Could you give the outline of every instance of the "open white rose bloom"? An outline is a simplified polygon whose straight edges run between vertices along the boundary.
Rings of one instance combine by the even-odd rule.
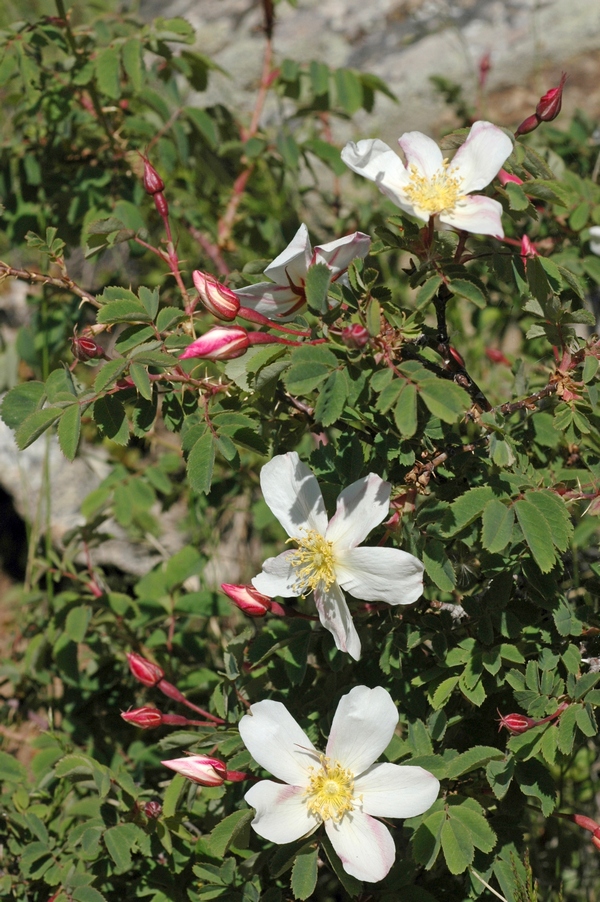
[[[373,764],[391,741],[398,719],[398,713],[389,693],[382,687],[357,686],[341,699],[335,713],[325,754],[320,754],[282,703],[266,700],[252,705],[239,724],[241,737],[255,761],[284,783],[263,780],[246,792],[245,801],[257,811],[252,825],[259,836],[279,844],[285,844],[312,833],[323,823],[327,834],[346,871],[358,879],[376,883],[384,878],[395,860],[395,844],[389,830],[376,817],[407,818],[423,813],[433,804],[439,793],[439,780],[419,766],[401,766],[390,763]]]
[[[317,479],[294,451],[275,457],[261,469],[260,480],[265,501],[289,536],[298,546],[264,562],[262,572],[252,580],[253,587],[266,596],[302,596],[312,591],[321,623],[332,633],[337,647],[356,659],[360,657],[360,642],[342,588],[359,599],[371,602],[382,601],[392,605],[414,603],[423,592],[423,564],[412,555],[399,549],[380,547],[358,547],[372,529],[379,525],[389,513],[390,485],[373,473],[344,489],[338,497],[335,516],[329,521]]]
[[[346,145],[342,151],[342,159],[353,171],[376,183],[380,190],[409,215],[426,222],[435,216],[443,226],[499,238],[504,236],[501,220],[502,206],[498,201],[481,195],[469,196],[473,192],[483,189],[492,181],[512,151],[512,140],[500,129],[487,121],[479,121],[474,123],[463,145],[459,148],[451,162],[443,158],[441,150],[431,138],[419,132],[407,132],[400,137],[398,142],[406,158],[406,165],[388,145],[377,139],[368,139]]]
[[[243,306],[255,310],[273,321],[286,321],[291,319],[306,305],[305,290],[304,286],[308,268],[317,263],[325,263],[331,272],[331,281],[335,281],[345,273],[353,259],[365,257],[369,250],[371,239],[365,234],[356,232],[312,249],[306,225],[302,224],[286,249],[264,270],[264,275],[272,281],[263,282],[238,289],[234,292]]]

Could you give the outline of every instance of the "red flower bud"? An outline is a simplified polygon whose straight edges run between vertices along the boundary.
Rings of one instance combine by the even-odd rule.
[[[161,725],[163,721],[163,715],[158,709],[148,706],[121,713],[121,717],[127,722],[145,729],[156,727]]]
[[[518,127],[515,133],[515,136],[518,136],[526,134],[536,129],[541,121],[537,115],[533,114],[525,119]]]
[[[71,347],[73,355],[77,360],[84,362],[94,359],[106,359],[105,352],[101,345],[91,338],[80,337],[75,333],[71,339]]]
[[[480,88],[483,88],[487,79],[487,76],[491,68],[491,56],[490,52],[486,52],[480,59],[479,64],[479,82]]]
[[[168,204],[166,199],[163,193],[160,192],[154,195],[154,199],[157,210],[162,218],[165,219],[168,217]]]
[[[534,245],[531,241],[527,235],[523,235],[521,239],[521,254],[520,254],[524,264],[526,265],[526,261],[528,257],[533,257],[539,255]]]
[[[342,340],[346,347],[353,349],[358,349],[362,348],[368,343],[370,338],[368,330],[361,323],[353,323],[342,328]]]
[[[178,358],[181,359],[194,358],[198,357],[212,360],[233,359],[243,355],[250,345],[247,331],[239,326],[216,326],[190,344]]]
[[[503,727],[507,729],[513,734],[520,734],[525,732],[537,725],[537,721],[527,716],[516,713],[512,713],[505,716],[500,715],[500,723],[499,730]]]
[[[536,108],[536,115],[539,121],[553,121],[559,114],[561,109],[563,89],[567,77],[566,73],[562,73],[560,84],[556,87],[549,90],[539,101]]]
[[[485,353],[488,358],[492,363],[500,364],[511,367],[510,361],[506,357],[500,350],[491,348],[486,348]]]
[[[143,186],[147,194],[153,196],[164,191],[165,185],[162,179],[146,157],[142,157],[144,164]]]
[[[504,186],[509,182],[513,182],[516,184],[523,184],[523,180],[516,175],[512,173],[510,173],[503,169],[500,169],[497,176],[499,180],[501,185]]]
[[[221,588],[238,607],[241,610],[249,616],[256,617],[264,616],[272,608],[272,602],[270,598],[260,593],[253,586],[245,585],[222,584]]]
[[[156,819],[161,816],[162,810],[162,805],[157,802],[151,801],[145,803],[144,812],[148,818]]]
[[[139,682],[148,687],[155,687],[164,677],[164,671],[157,665],[147,660],[137,653],[127,653],[130,670]]]
[[[198,784],[208,786],[218,786],[223,784],[227,776],[226,764],[218,759],[206,756],[195,755],[161,762],[162,764]]]
[[[203,305],[217,318],[229,321],[235,318],[240,308],[240,303],[235,292],[218,282],[215,278],[197,269],[193,273],[193,281]]]

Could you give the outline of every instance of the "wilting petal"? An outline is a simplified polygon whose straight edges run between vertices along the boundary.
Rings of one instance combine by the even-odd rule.
[[[513,144],[510,138],[500,129],[491,123],[484,121],[479,121],[474,123],[466,140],[456,153],[449,167],[449,174],[458,175],[462,182],[462,192],[467,193],[479,190],[487,186],[497,174],[513,150]]]
[[[440,221],[454,228],[484,235],[489,235],[501,239],[504,235],[501,218],[503,210],[501,205],[497,200],[480,195],[464,197],[451,211],[442,213],[439,217]]]
[[[355,482],[341,492],[338,498],[336,511],[327,528],[326,539],[343,548],[351,548],[361,543],[374,527],[379,525],[388,514],[391,485],[372,472],[366,477]]]
[[[283,785],[266,780],[253,786],[245,795],[246,803],[257,810],[252,826],[259,835],[266,839],[279,844],[292,842],[304,835],[312,832],[320,825],[318,819],[309,813],[304,797],[305,787]]]
[[[370,237],[360,232],[355,232],[340,239],[315,247],[311,263],[325,263],[330,269],[334,280],[340,273],[345,272],[352,261],[357,258],[363,258],[368,254],[371,242]]]
[[[392,605],[413,603],[421,596],[423,589],[423,564],[414,556],[399,549],[366,546],[346,550],[336,551],[336,577],[341,587],[352,594],[355,598],[367,601],[382,601]]]
[[[397,710],[388,692],[382,686],[371,689],[365,686],[357,686],[340,699],[332,724],[326,750],[328,757],[341,763],[343,767],[358,775],[370,767],[386,748],[391,740],[399,718]]]
[[[242,739],[255,761],[279,779],[296,786],[307,787],[309,778],[309,767],[318,763],[319,756],[312,743],[283,704],[273,700],[265,700],[252,705],[250,709],[251,713],[243,716],[239,724],[239,731]]]
[[[306,225],[302,224],[290,243],[264,271],[265,275],[279,285],[288,285],[290,280],[297,285],[305,276],[312,254],[312,250]]]
[[[343,593],[336,582],[326,591],[314,590],[314,600],[322,625],[332,633],[336,646],[340,650],[348,653],[357,661],[360,657],[361,644]]]
[[[405,154],[408,166],[414,166],[420,174],[430,181],[442,167],[443,157],[441,150],[433,140],[424,134],[416,131],[403,134],[397,141]]]
[[[295,587],[297,583],[296,573],[290,562],[293,551],[289,550],[277,556],[265,560],[262,572],[252,579],[252,584],[259,592],[272,598],[276,596],[288,597],[296,595]]]
[[[290,452],[275,457],[261,469],[260,480],[265,501],[282,526],[291,537],[301,536],[301,531],[306,529],[315,530],[324,536],[327,526],[327,516],[324,503],[318,483],[312,472],[299,458],[297,452]]]
[[[356,143],[350,142],[343,149],[341,153],[342,160],[355,172],[376,183],[382,192],[386,194],[393,202],[402,207],[406,204],[403,188],[409,183],[409,176],[403,163],[397,153],[386,144],[378,139],[366,139]]]
[[[241,305],[255,311],[272,320],[283,320],[294,317],[298,311],[305,305],[305,297],[293,291],[287,284],[277,285],[271,282],[263,282],[247,286],[241,289],[236,289],[235,293]]]
[[[426,811],[437,798],[440,784],[436,777],[421,767],[408,765],[402,766],[389,763],[383,763],[374,765],[355,780],[355,793],[362,796],[363,801],[362,808],[365,813],[375,816],[404,818],[416,816]]]
[[[345,871],[358,879],[373,883],[382,880],[387,874],[394,863],[395,853],[395,845],[389,830],[379,821],[355,809],[351,815],[346,815],[339,824],[329,819],[325,824],[326,832],[343,865]]]

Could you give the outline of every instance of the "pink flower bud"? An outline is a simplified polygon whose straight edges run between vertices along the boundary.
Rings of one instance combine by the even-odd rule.
[[[487,79],[487,77],[491,68],[491,56],[490,52],[486,52],[480,59],[479,64],[479,71],[478,75],[480,88],[483,88]]]
[[[520,734],[525,732],[537,725],[537,721],[527,716],[516,713],[512,713],[505,716],[500,715],[500,730],[503,726],[513,734]]]
[[[369,333],[365,326],[359,323],[353,323],[342,328],[342,340],[346,347],[353,349],[358,349],[362,348],[368,343],[370,338]]]
[[[151,801],[145,803],[144,808],[144,812],[147,817],[151,819],[156,819],[161,816],[162,810],[162,806],[159,802]]]
[[[245,329],[238,326],[215,326],[202,336],[193,342],[179,355],[179,359],[196,358],[203,358],[211,360],[224,360],[233,359],[243,355],[250,345],[250,340]]]
[[[521,239],[521,253],[520,255],[525,265],[527,257],[533,257],[539,255],[534,245],[531,241],[527,235],[523,235]]]
[[[515,136],[526,134],[536,129],[540,122],[539,118],[534,114],[525,119],[518,127],[515,133]]]
[[[164,671],[157,665],[147,660],[137,653],[127,653],[127,656],[131,672],[139,682],[148,687],[153,687],[164,678]]]
[[[220,283],[213,277],[197,269],[193,274],[193,281],[203,305],[217,318],[229,321],[235,318],[240,308],[240,303],[235,293],[230,289]]]
[[[559,114],[561,109],[563,89],[567,77],[566,73],[562,73],[560,84],[556,87],[549,90],[539,101],[536,108],[536,115],[539,121],[553,121]]]
[[[121,713],[121,717],[127,722],[145,729],[156,727],[161,725],[163,721],[163,715],[158,709],[148,706]]]
[[[250,585],[221,584],[221,588],[236,605],[241,610],[249,616],[256,617],[264,616],[271,609],[272,603],[270,598],[260,593]]]
[[[504,186],[509,182],[513,182],[516,184],[523,184],[523,180],[516,175],[512,173],[510,173],[503,169],[500,169],[497,176],[499,180],[501,185]]]
[[[485,353],[488,358],[492,363],[500,364],[511,367],[510,361],[506,357],[500,350],[492,348],[486,348]]]
[[[105,352],[101,345],[91,338],[80,337],[75,333],[71,339],[71,347],[73,355],[77,360],[84,362],[94,359],[106,359]]]
[[[162,764],[196,783],[207,786],[218,786],[223,784],[227,776],[226,764],[218,759],[199,755],[193,755],[161,762]]]
[[[143,183],[144,189],[148,195],[153,196],[164,191],[165,185],[158,173],[150,163],[148,159],[143,156],[144,168]]]

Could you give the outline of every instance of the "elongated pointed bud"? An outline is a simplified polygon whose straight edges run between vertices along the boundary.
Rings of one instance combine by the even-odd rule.
[[[202,304],[217,318],[228,321],[233,320],[236,316],[240,308],[240,303],[235,293],[211,276],[197,269],[193,274],[193,281]]]
[[[144,189],[148,195],[153,196],[164,191],[165,185],[159,174],[144,155],[143,158],[144,166],[143,183]]]
[[[521,258],[525,264],[527,258],[537,256],[539,255],[534,245],[531,241],[527,235],[523,235],[521,241]]]
[[[225,593],[237,606],[241,610],[249,616],[256,617],[261,617],[271,610],[272,605],[272,601],[269,597],[258,592],[253,586],[249,585],[222,584],[221,588]]]
[[[527,134],[536,129],[540,123],[541,120],[534,113],[520,123],[515,133],[515,137],[516,136]]]
[[[136,653],[127,653],[128,662],[131,672],[136,678],[140,682],[144,685],[150,687],[156,686],[165,676],[164,671],[157,665],[149,661]]]
[[[180,359],[201,358],[212,360],[224,360],[233,359],[243,355],[250,345],[248,334],[241,326],[216,326],[190,344],[180,356]]]
[[[558,86],[549,90],[539,101],[536,108],[536,116],[541,121],[552,121],[558,116],[561,110],[563,89],[567,77],[566,73],[562,73],[561,79]]]
[[[195,755],[160,762],[167,767],[196,783],[207,786],[219,786],[225,782],[227,771],[225,763],[215,758],[205,756]]]
[[[523,184],[523,180],[516,175],[512,173],[510,173],[504,169],[500,169],[498,173],[497,177],[501,185],[504,186],[508,183],[512,182],[516,184]]]
[[[153,728],[161,725],[163,721],[163,715],[158,709],[148,706],[120,713],[121,717],[127,722],[145,729]]]

